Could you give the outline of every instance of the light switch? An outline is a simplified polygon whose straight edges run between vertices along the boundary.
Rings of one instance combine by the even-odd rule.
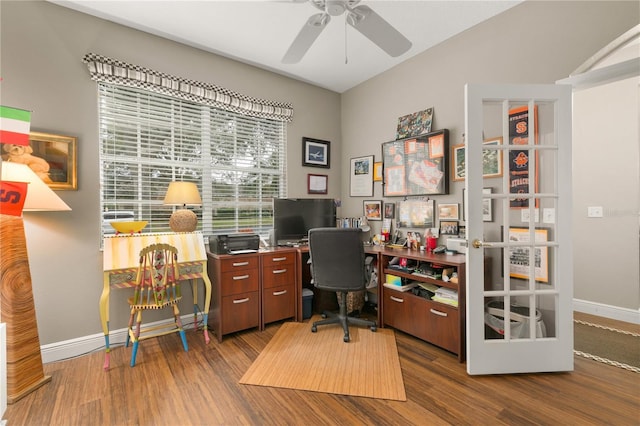
[[[543,211],[543,223],[555,223],[555,209],[553,208],[544,208]]]
[[[587,216],[591,218],[602,218],[603,216],[603,207],[601,206],[589,206],[588,209]]]

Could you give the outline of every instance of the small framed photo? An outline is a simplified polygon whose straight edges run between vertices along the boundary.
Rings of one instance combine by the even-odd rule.
[[[375,221],[382,221],[382,202],[378,200],[366,200],[363,202],[364,210],[364,215],[368,220]]]
[[[308,194],[327,194],[328,182],[328,176],[326,175],[312,174],[308,174]]]
[[[350,162],[350,196],[373,196],[373,184],[374,162],[374,157],[372,154],[371,156],[367,156],[352,158]]]
[[[374,162],[373,179],[374,182],[382,181],[383,180],[382,173],[382,162]]]
[[[303,154],[302,163],[303,166],[330,168],[330,142],[322,140],[305,137],[302,138],[303,143],[302,156]]]
[[[457,220],[460,218],[459,213],[459,204],[438,204],[438,218],[441,220]]]
[[[440,221],[440,234],[443,235],[458,235],[459,232],[458,221]]]
[[[394,219],[395,217],[395,203],[389,203],[385,202],[384,205],[384,218],[387,219]]]
[[[465,178],[465,147],[464,143],[459,145],[454,145],[452,148],[452,181],[463,181]]]
[[[483,212],[483,222],[489,222],[493,221],[492,202],[493,200],[490,198],[485,198],[486,195],[490,195],[492,192],[492,188],[483,188],[482,192],[483,194],[482,206]]]
[[[483,178],[492,178],[503,176],[502,157],[503,154],[501,150],[484,148],[482,151],[483,161]],[[452,146],[452,181],[461,181],[465,180],[465,166],[466,156],[464,144]],[[497,146],[502,144],[502,136],[497,138],[487,139],[483,142],[483,146]]]
[[[25,146],[8,144],[3,144],[0,152],[4,161],[11,161],[26,164],[53,190],[77,190],[77,138],[75,137],[35,132],[30,132],[29,145]]]

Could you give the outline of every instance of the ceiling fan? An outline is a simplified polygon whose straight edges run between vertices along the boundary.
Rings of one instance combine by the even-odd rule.
[[[311,4],[323,12],[312,15],[304,25],[284,56],[282,62],[286,64],[298,63],[330,21],[332,16],[339,16],[346,13],[346,23],[353,27],[392,57],[400,56],[411,48],[412,43],[379,15],[369,7],[364,5],[357,6],[360,0],[308,0]]]

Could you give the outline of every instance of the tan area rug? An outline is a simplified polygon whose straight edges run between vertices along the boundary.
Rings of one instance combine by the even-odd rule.
[[[390,329],[379,329],[373,333],[369,328],[350,326],[351,341],[347,343],[343,342],[343,332],[340,325],[319,326],[316,334],[310,331],[312,321],[320,317],[315,317],[308,323],[284,323],[240,380],[241,384],[276,387],[384,399],[406,401],[406,395],[397,350],[394,332]]]
[[[640,334],[584,321],[574,320],[574,353],[580,356],[638,373],[640,373]]]

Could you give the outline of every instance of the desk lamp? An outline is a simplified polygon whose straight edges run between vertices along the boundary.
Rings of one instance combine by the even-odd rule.
[[[50,381],[52,377],[44,375],[33,295],[22,213],[17,216],[0,212],[0,321],[7,324],[6,360],[7,364],[7,403],[13,403]],[[22,211],[67,211],[72,209],[52,191],[26,164],[0,162],[1,181],[18,182],[27,182],[27,193]]]
[[[198,206],[203,204],[196,184],[192,182],[175,181],[170,183],[165,196],[163,204],[168,205],[182,206],[182,209],[178,209],[171,215],[169,223],[171,230],[175,232],[192,232],[196,230],[197,224],[197,217],[195,213],[186,209],[187,205]]]

